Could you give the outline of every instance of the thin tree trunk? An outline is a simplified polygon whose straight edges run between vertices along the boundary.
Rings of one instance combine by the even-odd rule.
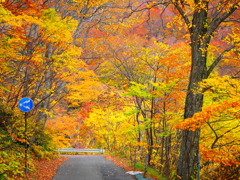
[[[45,63],[47,68],[45,72],[45,80],[44,89],[49,90],[51,89],[52,85],[52,79],[51,68],[48,64],[52,57],[53,49],[53,45],[51,44],[47,44],[46,53],[45,55],[46,61]],[[44,92],[42,97],[46,99],[42,102],[41,107],[42,108],[46,109],[48,111],[50,106],[51,98],[51,92]],[[39,113],[38,117],[37,122],[40,126],[41,129],[44,129],[48,116],[45,112],[39,112]]]

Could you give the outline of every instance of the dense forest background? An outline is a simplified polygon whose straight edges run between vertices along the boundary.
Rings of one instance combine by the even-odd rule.
[[[162,179],[181,179],[185,180],[196,179],[237,179],[240,175],[240,120],[240,64],[239,60],[240,26],[240,0],[232,0],[112,0],[0,0],[0,179],[17,179],[24,174],[24,153],[27,145],[29,154],[28,166],[32,171],[36,168],[31,161],[32,157],[52,159],[55,155],[54,150],[58,148],[70,147],[77,148],[104,148],[107,152],[127,158],[133,163],[146,166],[158,172]],[[18,109],[18,102],[23,97],[30,97],[34,102],[33,110],[25,114]],[[25,133],[25,118],[29,119]]]

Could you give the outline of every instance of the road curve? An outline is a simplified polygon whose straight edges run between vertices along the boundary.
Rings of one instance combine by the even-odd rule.
[[[118,167],[111,161],[107,161],[104,156],[89,156],[85,155],[87,156],[66,156],[70,158],[60,166],[57,172],[57,173],[52,180],[137,180],[126,173],[122,168]]]

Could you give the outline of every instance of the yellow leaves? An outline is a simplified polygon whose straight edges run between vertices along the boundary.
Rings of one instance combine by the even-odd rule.
[[[12,17],[12,16],[11,12],[5,9],[2,5],[1,3],[0,6],[0,23],[4,22],[8,22],[11,21]]]
[[[240,94],[240,89],[239,91],[240,84],[240,80],[236,78],[232,78],[229,76],[222,76],[224,77],[220,77],[210,78],[205,80],[199,84],[200,88],[200,92],[203,89],[210,89],[206,91],[203,93],[213,99],[220,101],[222,100],[223,101],[230,98],[235,98],[233,99],[239,98]],[[209,103],[211,103],[210,101]]]
[[[205,1],[201,0],[197,3],[199,4],[195,4],[195,11],[198,11],[199,14],[201,11],[201,10],[208,11],[208,8],[206,2],[208,1],[204,0]]]
[[[90,1],[88,6],[91,7],[102,5],[106,3],[110,2],[110,0],[92,0]]]
[[[237,157],[240,150],[238,144],[240,139],[239,132],[240,127],[239,125],[240,107],[239,84],[239,80],[230,78],[231,77],[219,77],[205,80],[199,85],[203,88],[210,88],[205,93],[205,99],[207,105],[204,106],[202,112],[197,113],[191,118],[186,119],[179,123],[175,128],[186,129],[194,131],[198,128],[201,128],[201,140],[200,142],[201,146],[200,150],[202,162],[215,162],[205,167],[204,167],[202,171],[206,168],[207,173],[211,168],[218,167],[221,165],[230,166],[238,164]]]
[[[73,2],[76,2],[78,6],[82,7],[82,9],[85,5],[86,6],[89,8],[99,6],[104,4],[110,1],[111,0],[90,0],[86,2],[82,0],[73,0]]]
[[[96,100],[99,95],[101,94],[104,89],[104,85],[99,82],[96,74],[92,71],[86,69],[85,70],[83,66],[82,69],[79,69],[69,76],[64,78],[65,81],[72,82],[66,86],[68,88],[69,92],[67,99],[73,103],[72,106],[75,105],[76,105],[82,102],[89,102],[93,100]],[[81,65],[86,65],[83,63],[81,63],[77,66],[81,67]]]
[[[104,99],[108,97],[103,97],[102,101],[107,101],[105,105],[104,102],[102,105],[96,106],[95,107],[92,111],[89,117],[84,120],[84,124],[89,127],[89,128],[93,134],[91,138],[91,139],[95,138],[96,144],[96,145],[116,150],[123,148],[127,145],[132,144],[130,143],[135,143],[135,141],[133,141],[134,133],[134,126],[132,121],[133,121],[130,117],[125,115],[124,112],[128,112],[132,110],[131,106],[117,107],[118,101],[122,101],[122,98],[115,98],[109,99],[111,96],[110,94],[107,99]],[[109,100],[113,101],[113,104],[108,103]]]
[[[200,91],[205,88],[210,89],[206,91],[205,92],[205,104],[206,104],[203,108],[202,112],[197,113],[191,118],[186,119],[181,122],[177,125],[174,127],[177,128],[185,129],[189,128],[194,131],[198,128],[202,127],[205,123],[205,122],[212,121],[216,120],[217,117],[220,117],[225,114],[229,116],[224,119],[233,118],[236,122],[238,118],[239,120],[239,115],[236,115],[239,113],[240,105],[240,88],[239,90],[240,84],[240,80],[232,78],[229,76],[225,76],[221,77],[218,77],[206,79],[202,82],[199,84],[200,88]]]
[[[67,85],[67,87],[69,90],[70,91],[68,96],[67,99],[70,100],[74,103],[72,104],[78,104],[82,102],[85,102],[95,100],[100,95],[102,90],[101,85],[99,82],[92,80],[86,80],[84,81],[80,81],[77,83],[73,85]]]
[[[186,30],[192,26],[190,25],[187,26],[186,23],[185,24],[181,16],[176,16],[171,20],[173,21],[169,21],[166,26],[166,27],[170,29],[174,29],[178,31]]]
[[[223,41],[228,44],[235,47],[236,48],[234,48],[230,51],[226,53],[225,58],[229,61],[231,65],[231,61],[235,60],[236,62],[235,64],[237,65],[239,61],[239,57],[240,39],[239,35],[240,33],[240,28],[238,27],[233,27],[231,31],[233,31],[227,35],[224,39]]]
[[[197,113],[191,118],[186,119],[180,122],[175,128],[186,129],[194,131],[198,128],[201,128],[201,134],[200,147],[201,157],[203,162],[207,162],[210,161],[215,163],[207,166],[209,168],[213,168],[213,166],[218,166],[223,163],[226,166],[230,166],[238,164],[237,157],[240,150],[238,144],[240,140],[239,132],[240,126],[239,127],[240,109],[240,93],[239,91],[240,83],[239,79],[231,78],[230,76],[226,76],[220,77],[206,79],[198,85],[201,87],[199,93],[204,89],[208,89],[204,92],[205,96],[205,105],[202,110],[203,111]]]
[[[77,58],[80,57],[82,49],[71,45],[64,44],[65,48],[62,46],[60,47],[65,49],[64,50],[62,53],[52,55],[52,59],[54,59],[53,66],[54,64],[53,69],[55,72],[59,72],[59,71],[63,73],[65,72],[69,72],[69,75],[76,73],[80,68],[84,68],[85,66],[85,65],[82,61]],[[66,78],[65,74],[58,74],[58,77],[64,77]]]
[[[52,43],[57,43],[61,42],[64,43],[69,42],[67,43],[72,42],[72,33],[75,29],[77,25],[77,21],[72,18],[68,17],[67,17],[64,19],[57,15],[56,11],[53,9],[47,9],[43,11],[43,15],[42,19],[43,23],[42,27],[44,31],[44,35],[47,41],[54,42]]]
[[[37,66],[42,66],[44,64],[44,60],[43,59],[42,54],[37,53],[31,58],[33,59],[31,59],[33,63]]]
[[[145,6],[150,9],[154,7],[157,3],[156,1],[150,1],[152,2],[147,2],[149,3]]]
[[[53,117],[53,113],[49,111],[50,110],[46,108],[42,108],[37,111],[42,112],[50,117],[50,118]]]

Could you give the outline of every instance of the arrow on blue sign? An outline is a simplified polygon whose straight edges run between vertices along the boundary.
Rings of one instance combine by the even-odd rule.
[[[29,99],[31,98],[24,97],[26,98],[23,98],[19,101],[18,106],[19,107],[21,111],[26,112],[27,112],[31,111],[34,105],[33,100]]]

